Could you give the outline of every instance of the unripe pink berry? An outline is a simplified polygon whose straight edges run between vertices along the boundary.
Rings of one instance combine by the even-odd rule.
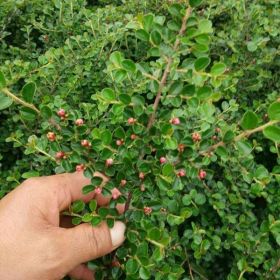
[[[136,121],[136,119],[135,119],[131,117],[132,118],[129,118],[127,122],[129,122],[127,123],[131,125],[134,124]]]
[[[120,184],[123,188],[127,183],[128,182],[124,179],[122,179],[120,183]]]
[[[48,140],[52,142],[56,140],[56,134],[53,132],[48,132],[47,135]]]
[[[216,133],[220,133],[221,131],[221,130],[218,126],[215,130]]]
[[[58,151],[60,152],[57,152],[55,158],[58,160],[67,158],[66,157],[66,156],[64,152],[62,151]]]
[[[177,176],[181,177],[185,177],[186,175],[186,174],[185,170],[180,170],[177,172]]]
[[[139,175],[139,179],[144,180],[145,178],[145,174],[142,172],[140,172]]]
[[[144,209],[144,214],[146,215],[150,215],[152,212],[152,208],[150,207],[145,206]]]
[[[171,125],[172,124],[175,125],[179,125],[180,123],[180,119],[177,117],[173,118],[170,120]]]
[[[113,188],[115,189],[112,189],[111,194],[112,192],[112,199],[116,200],[117,199],[121,196],[121,193],[117,188]]]
[[[59,109],[57,113],[58,116],[62,118],[65,118],[66,116],[66,111],[63,109]]]
[[[204,180],[206,177],[207,176],[207,172],[203,170],[200,170],[199,173],[199,178],[202,180]]]
[[[80,126],[82,126],[84,124],[84,120],[82,119],[78,119],[75,121],[75,125]]]
[[[85,169],[85,168],[84,164],[81,164],[76,166],[76,171],[79,172],[86,170]]]
[[[133,140],[136,140],[137,139],[137,135],[133,134],[132,133],[130,137],[132,141]]]
[[[194,142],[198,142],[201,141],[201,137],[200,133],[195,132],[192,134],[192,138]]]
[[[86,141],[85,139],[81,141],[81,146],[86,147],[90,147],[91,145],[91,144],[87,139]]]
[[[108,167],[113,165],[113,160],[114,159],[110,158],[108,160],[107,158],[105,165],[106,163],[107,168]]]
[[[212,140],[216,141],[218,138],[216,135],[213,135],[212,138]]]
[[[160,159],[160,163],[163,164],[167,162],[167,159],[165,157],[161,157]]]
[[[140,189],[141,192],[144,192],[146,189],[144,184],[141,184]]]
[[[102,188],[100,187],[96,187],[94,191],[94,193],[98,195],[102,193]]]
[[[116,139],[116,144],[117,146],[121,146],[123,143],[123,139],[118,139],[117,141]]]

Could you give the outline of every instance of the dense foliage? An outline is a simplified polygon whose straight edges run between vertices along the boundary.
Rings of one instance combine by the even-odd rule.
[[[0,2],[0,198],[6,194],[27,178],[65,172],[82,171],[91,179],[92,184],[84,188],[85,193],[94,191],[113,196],[109,208],[98,207],[94,201],[86,205],[81,201],[75,202],[66,214],[73,216],[73,223],[90,222],[94,227],[104,220],[112,227],[115,220],[125,220],[128,226],[126,244],[111,255],[87,265],[96,270],[96,279],[213,279],[218,280],[280,279],[280,193],[279,189],[280,169],[279,151],[280,135],[279,59],[280,5],[278,0],[233,1],[201,0],[178,1],[166,0],[51,0],[9,0]],[[108,183],[93,175],[96,170],[108,176]],[[117,203],[125,205],[125,213],[120,216],[116,210]]]

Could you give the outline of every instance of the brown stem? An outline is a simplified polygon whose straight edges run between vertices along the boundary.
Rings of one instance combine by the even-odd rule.
[[[124,212],[125,214],[129,208],[132,197],[132,192],[129,192],[128,195],[127,202],[126,200]]]
[[[40,114],[39,108],[38,110],[33,104],[31,104],[26,102],[15,95],[6,88],[3,88],[1,91],[6,95],[12,99],[16,102],[24,106],[33,110],[38,114]]]
[[[149,120],[148,125],[147,127],[149,131],[151,127],[152,127],[155,120],[156,114],[156,112],[158,108],[162,93],[165,86],[170,72],[171,66],[174,60],[174,58],[173,57],[169,57],[167,61],[167,64],[161,80],[159,85],[159,89],[156,96],[153,107],[153,112],[150,117]],[[180,30],[179,32],[179,36],[176,40],[173,47],[174,52],[176,52],[180,44],[180,36],[181,36],[185,33],[186,29],[187,21],[192,11],[192,7],[188,7],[186,11],[185,15],[182,21],[182,25]]]
[[[232,140],[235,142],[237,142],[244,138],[248,137],[255,133],[262,131],[267,127],[275,124],[279,122],[278,120],[274,120],[265,124],[254,129],[249,130],[245,131],[238,135]],[[226,144],[225,142],[221,141],[216,144],[211,146],[205,151],[200,152],[201,155],[206,155],[210,152],[215,150],[219,147],[221,146],[225,146]]]

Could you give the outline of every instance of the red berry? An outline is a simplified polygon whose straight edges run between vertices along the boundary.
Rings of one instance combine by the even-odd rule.
[[[105,165],[106,163],[107,168],[108,167],[113,165],[113,160],[114,159],[110,158],[108,160],[107,158]]]
[[[201,141],[201,137],[200,133],[195,132],[192,134],[192,138],[194,142],[198,142]]]
[[[62,118],[65,118],[66,117],[66,113],[64,109],[60,109],[57,111],[57,115]]]
[[[136,121],[136,119],[135,119],[131,117],[132,118],[129,118],[127,122],[129,122],[127,123],[131,125],[134,124]]]
[[[178,146],[178,150],[180,153],[184,152],[185,146],[184,144],[179,144]]]
[[[76,166],[76,171],[79,172],[86,170],[85,169],[85,168],[84,164],[81,164]]]
[[[116,139],[116,144],[117,146],[121,146],[123,143],[123,139],[120,140],[119,138],[117,141]]]
[[[186,176],[186,172],[184,170],[180,170],[177,172],[177,176],[182,177]]]
[[[52,142],[56,140],[56,134],[53,132],[48,132],[47,136],[48,140]]]
[[[96,195],[97,194],[98,195],[102,193],[102,188],[100,187],[96,187],[94,191]]]
[[[115,260],[113,260],[111,264],[112,267],[121,267],[121,265],[119,261]]]
[[[127,183],[127,182],[124,178],[123,180],[121,180],[120,184],[123,188]]]
[[[202,180],[204,180],[206,177],[207,176],[207,172],[203,170],[200,170],[199,173],[199,178]]]
[[[81,141],[81,146],[86,147],[90,147],[91,145],[91,144],[87,139],[86,141],[85,139]]]
[[[176,117],[176,118],[171,119],[170,122],[171,124],[175,125],[179,125],[180,123],[180,119]]]
[[[130,140],[134,140],[137,139],[137,135],[133,134],[132,133],[130,137],[132,139]]]
[[[75,121],[75,125],[80,126],[82,126],[84,124],[84,120],[82,119],[78,119]]]
[[[55,158],[59,160],[60,159],[66,158],[66,156],[64,152],[62,151],[58,151],[60,152],[57,152],[55,157],[57,157]]]
[[[152,212],[152,208],[150,207],[145,206],[144,209],[145,216],[146,215],[150,215]]]
[[[142,172],[140,172],[139,175],[139,179],[144,180],[145,178],[145,174]]]
[[[113,188],[111,192],[112,194],[112,198],[115,200],[119,198],[121,196],[121,192],[116,188],[114,188],[114,190]]]
[[[161,157],[160,159],[160,163],[163,164],[167,162],[167,159],[165,157]]]

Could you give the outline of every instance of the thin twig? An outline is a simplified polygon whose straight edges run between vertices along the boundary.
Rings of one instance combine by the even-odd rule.
[[[277,120],[273,120],[263,125],[251,130],[247,130],[236,136],[233,140],[235,142],[237,142],[244,138],[246,138],[250,136],[255,133],[262,131],[266,128],[280,122]],[[221,141],[216,144],[211,146],[205,151],[201,151],[200,154],[202,155],[206,155],[212,151],[216,150],[218,147],[225,146],[226,144],[225,142]]]
[[[171,68],[172,62],[173,64],[174,59],[173,57],[169,57],[167,61],[167,64],[161,80],[159,85],[159,89],[156,96],[153,107],[153,112],[150,117],[149,120],[148,125],[147,127],[149,131],[151,127],[152,127],[155,120],[156,114],[163,90],[166,84]],[[185,33],[186,29],[187,21],[192,11],[192,7],[188,7],[186,11],[185,15],[182,21],[182,25],[180,31],[179,30],[179,35],[174,44],[173,48],[174,52],[176,52],[180,44],[180,37]]]
[[[6,95],[11,98],[16,102],[24,106],[33,110],[38,114],[40,114],[40,110],[36,108],[33,104],[28,103],[16,96],[6,88],[4,88],[0,91],[2,92]]]

